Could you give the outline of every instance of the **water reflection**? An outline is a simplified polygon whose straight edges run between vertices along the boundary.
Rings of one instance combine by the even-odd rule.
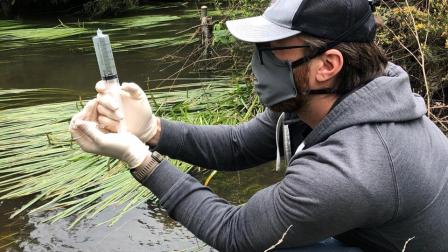
[[[55,211],[35,214],[21,215],[11,220],[7,219],[11,212],[26,202],[26,199],[3,201],[0,205],[3,213],[0,217],[0,237],[10,237],[0,241],[0,252],[2,247],[7,248],[6,251],[146,251],[212,251],[212,249],[199,240],[192,234],[178,223],[170,218],[156,203],[143,204],[129,212],[114,225],[110,226],[100,224],[109,220],[117,214],[119,209],[111,207],[102,212],[93,219],[86,219],[82,221],[72,229],[68,229],[75,217],[67,218],[54,223],[44,223],[45,219],[56,213]],[[239,204],[248,200],[256,191],[280,180],[283,173],[274,173],[272,164],[267,164],[256,168],[238,172],[220,172],[212,180],[210,186],[218,195],[223,197],[233,204]],[[194,175],[203,182],[205,175]]]
[[[245,170],[233,172],[218,172],[216,176],[211,181],[209,185],[215,193],[224,198],[232,204],[241,204],[246,202],[254,194],[258,191],[270,185],[272,185],[280,181],[284,174],[282,171],[278,172],[274,171],[275,163],[268,163],[257,167]],[[196,175],[201,181],[205,181],[204,176]]]
[[[112,218],[118,212],[112,208],[106,210],[93,219],[83,221],[69,231],[68,227],[75,218],[67,218],[52,224],[42,222],[55,212],[22,215],[12,220],[8,220],[6,214],[0,217],[1,230],[0,235],[0,251],[127,251],[164,251],[183,250],[187,248],[203,251],[209,251],[202,242],[196,239],[191,233],[176,222],[172,220],[155,204],[141,205],[124,216],[121,220],[111,227],[99,224]],[[12,211],[15,205],[22,205],[25,201],[10,200],[2,202],[1,207],[3,211]]]

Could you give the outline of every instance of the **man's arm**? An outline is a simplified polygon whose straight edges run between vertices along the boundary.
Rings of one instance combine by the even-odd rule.
[[[233,206],[217,196],[189,175],[182,172],[165,161],[161,162],[156,169],[151,171],[143,182],[159,199],[170,215],[185,226],[201,239],[220,250],[227,251],[260,251],[264,250],[279,240],[288,227],[292,226],[285,239],[285,246],[297,246],[306,245],[337,234],[356,228],[379,226],[392,219],[398,207],[390,162],[383,162],[390,156],[385,148],[382,153],[375,153],[379,148],[373,144],[383,146],[380,141],[372,141],[368,138],[363,141],[356,141],[354,146],[345,146],[344,141],[329,139],[299,153],[288,168],[284,180],[257,193],[243,206]],[[153,167],[152,154],[141,140],[135,136],[126,132],[116,133],[105,133],[98,129],[98,123],[84,120],[95,110],[95,104],[89,103],[82,111],[74,116],[70,124],[70,132],[84,151],[120,159],[127,163],[134,171]],[[350,137],[354,134],[348,134],[340,137]],[[348,155],[349,149],[356,154]]]
[[[264,251],[279,240],[285,232],[291,226],[281,246],[295,247],[311,244],[350,230],[370,225],[378,225],[388,220],[393,214],[393,207],[377,207],[394,205],[388,203],[394,198],[390,195],[384,198],[372,197],[372,192],[367,191],[365,185],[359,183],[347,174],[348,168],[339,166],[341,160],[320,162],[316,160],[317,153],[311,152],[294,162],[293,166],[288,167],[286,176],[282,181],[258,192],[244,205],[236,206],[232,205],[215,195],[209,188],[202,185],[189,175],[179,171],[166,161],[162,162],[152,175],[143,182],[160,200],[161,205],[167,210],[170,216],[185,226],[199,238],[220,251]]]
[[[195,126],[161,119],[153,115],[151,107],[143,90],[136,83],[123,83],[121,92],[123,107],[122,112],[119,107],[109,96],[105,95],[105,83],[101,81],[95,86],[100,95],[98,99],[98,122],[101,127],[111,132],[115,132],[119,129],[121,120],[125,120],[128,132],[134,134],[142,141],[148,144],[161,153],[180,160],[204,167],[222,170],[233,170],[251,167],[275,159],[275,127],[280,114],[267,110],[249,122],[236,126]]]
[[[267,109],[266,111],[258,115],[250,121],[236,126],[228,126],[224,125],[216,126],[198,126],[161,119],[160,128],[160,138],[153,150],[157,151],[172,158],[180,160],[196,165],[212,169],[223,170],[238,170],[255,166],[275,159],[276,149],[275,130],[277,121],[280,114]]]

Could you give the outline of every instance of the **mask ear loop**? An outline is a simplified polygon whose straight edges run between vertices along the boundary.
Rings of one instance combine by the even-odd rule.
[[[258,59],[260,60],[260,64],[263,65],[264,65],[262,54],[262,51],[260,47],[262,47],[258,44],[254,44],[256,45],[256,50],[258,54]]]
[[[313,89],[315,90],[310,89],[306,90],[303,94],[304,95],[316,95],[331,94],[335,94],[338,92],[332,88],[324,88],[322,89]]]
[[[328,43],[323,47],[319,48],[318,49],[316,52],[310,55],[304,57],[300,59],[290,63],[293,69],[298,67],[308,62],[314,58],[322,54],[328,50],[337,46],[340,42],[333,41]]]

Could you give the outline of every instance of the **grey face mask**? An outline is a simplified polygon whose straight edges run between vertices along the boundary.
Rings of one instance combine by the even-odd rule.
[[[263,105],[270,107],[274,105],[293,98],[297,97],[297,91],[294,80],[291,63],[279,61],[271,51],[263,51],[263,65],[257,51],[255,51],[252,58],[252,70],[256,77],[255,86],[256,91]]]
[[[270,51],[267,50],[262,52],[263,61],[261,61],[258,50],[255,51],[252,58],[252,70],[256,77],[255,86],[256,91],[259,96],[261,101],[265,106],[270,107],[293,98],[297,97],[298,92],[294,80],[293,69],[305,63],[324,52],[330,47],[324,47],[319,50],[313,55],[299,59],[293,62],[285,62],[278,60],[276,56]],[[303,92],[303,95],[309,95],[332,94],[336,93],[334,89],[328,88],[314,90],[310,89]],[[329,44],[329,46],[334,46],[334,44]]]

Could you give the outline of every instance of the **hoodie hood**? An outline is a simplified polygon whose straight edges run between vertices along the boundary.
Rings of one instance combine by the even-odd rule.
[[[396,122],[414,120],[420,118],[426,114],[426,108],[425,103],[422,97],[412,92],[408,75],[402,68],[396,65],[389,63],[385,71],[385,75],[375,79],[346,97],[329,112],[329,113],[305,139],[305,146],[309,147],[322,141],[339,130],[356,125],[370,123]]]

